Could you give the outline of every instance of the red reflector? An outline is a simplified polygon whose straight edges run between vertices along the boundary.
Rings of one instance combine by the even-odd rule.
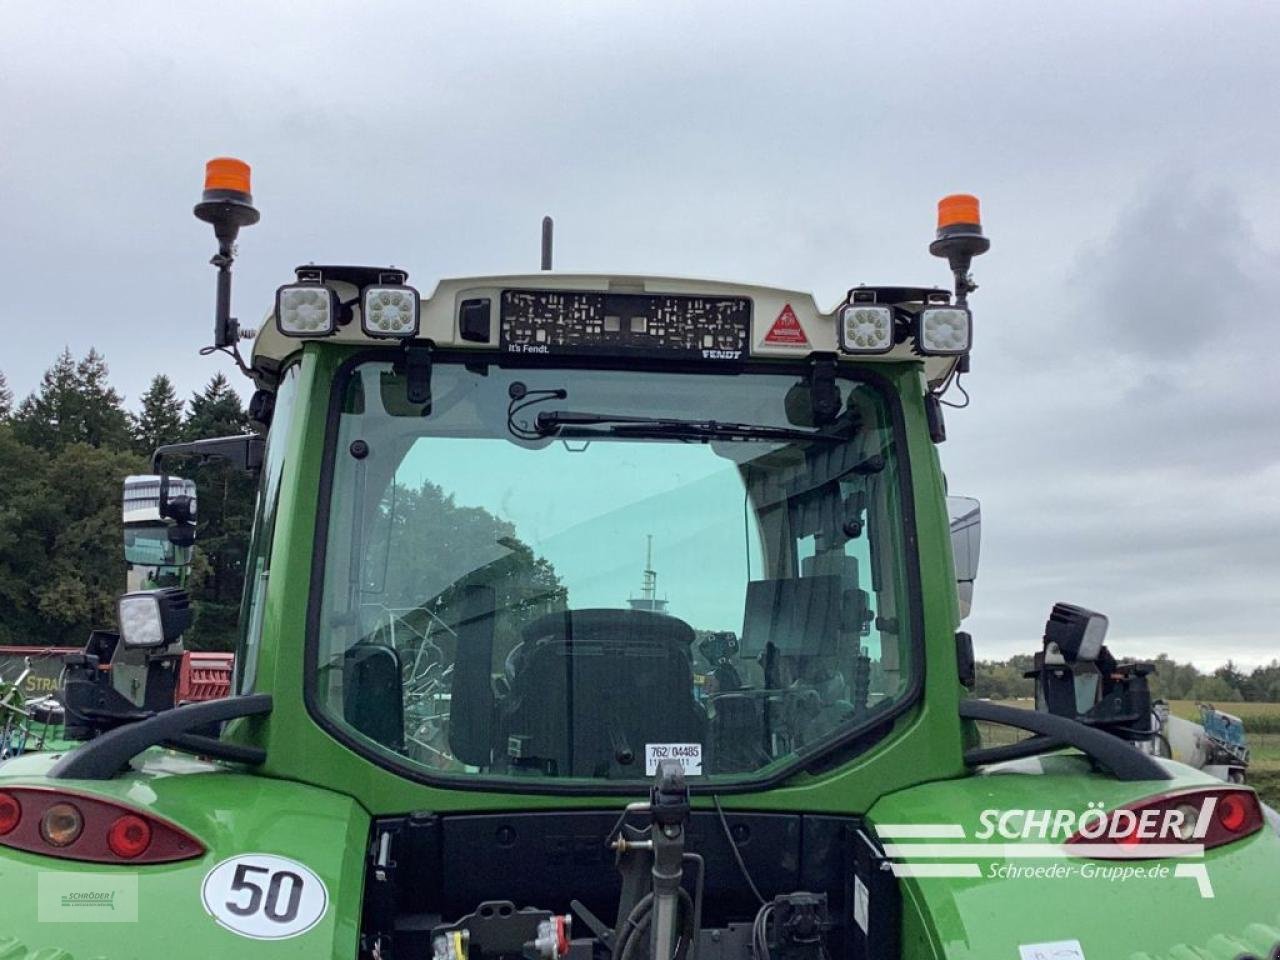
[[[1100,820],[1093,820],[1067,842],[1077,853],[1104,859],[1162,858],[1181,855],[1179,848],[1190,846],[1206,850],[1237,841],[1262,829],[1265,821],[1256,794],[1245,789],[1211,788],[1153,797],[1113,810]]]
[[[12,794],[0,792],[0,835],[8,834],[19,825],[22,814],[21,806],[18,801]]]
[[[1217,807],[1217,817],[1222,826],[1234,833],[1238,833],[1246,826],[1248,819],[1248,806],[1246,802],[1247,795],[1236,793],[1224,795],[1219,801]]]
[[[132,859],[141,855],[150,844],[152,832],[148,823],[140,817],[131,814],[127,814],[115,820],[108,833],[108,845],[113,852],[124,859]]]

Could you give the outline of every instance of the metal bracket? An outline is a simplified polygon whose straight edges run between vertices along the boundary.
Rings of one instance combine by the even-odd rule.
[[[429,405],[431,400],[432,344],[428,342],[408,341],[405,348],[404,367],[406,380],[407,403],[418,405]]]
[[[836,381],[837,362],[835,354],[819,353],[811,355],[808,376],[808,385],[814,426],[821,427],[834,422],[840,415],[840,393]]]

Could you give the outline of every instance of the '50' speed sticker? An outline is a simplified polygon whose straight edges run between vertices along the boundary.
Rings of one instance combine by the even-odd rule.
[[[243,854],[221,862],[206,875],[202,887],[202,898],[205,909],[219,924],[240,935],[254,939],[275,940],[294,937],[312,928],[326,913],[328,901],[327,889],[317,875],[304,865],[279,856],[264,854]]]

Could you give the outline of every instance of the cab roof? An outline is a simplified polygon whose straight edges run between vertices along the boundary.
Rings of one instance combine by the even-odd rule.
[[[418,339],[430,341],[438,348],[485,351],[500,350],[498,307],[505,291],[558,291],[584,293],[744,298],[750,302],[750,329],[745,360],[796,360],[817,353],[837,354],[836,313],[857,294],[860,301],[890,304],[912,314],[927,302],[947,302],[949,292],[933,287],[856,287],[844,301],[823,312],[810,292],[745,283],[651,275],[563,273],[551,272],[440,279],[431,293],[422,295]],[[397,341],[366,336],[359,321],[359,300],[361,289],[389,273],[405,277],[404,271],[393,268],[324,266],[308,265],[297,268],[299,276],[313,280],[319,275],[351,311],[333,334],[320,338],[325,342],[395,349]],[[251,365],[259,385],[270,388],[286,359],[300,350],[307,339],[282,335],[275,322],[273,310],[266,318],[254,342]],[[908,339],[885,354],[842,358],[859,362],[920,362],[929,383],[941,382],[953,370],[957,357],[919,356]],[[462,331],[463,304],[487,300],[492,315],[481,337],[474,328]],[[618,355],[626,355],[626,347],[619,345]]]

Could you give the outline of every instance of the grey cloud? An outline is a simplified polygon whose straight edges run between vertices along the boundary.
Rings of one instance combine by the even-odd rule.
[[[1251,342],[1257,346],[1269,339],[1264,330],[1269,324],[1265,272],[1280,267],[1280,259],[1264,255],[1234,193],[1225,187],[1205,188],[1193,177],[1164,177],[1125,212],[1106,241],[1083,257],[1074,281],[1085,293],[1086,328],[1106,335],[1109,346],[1146,358],[1184,362],[1202,350],[1224,351]]]

